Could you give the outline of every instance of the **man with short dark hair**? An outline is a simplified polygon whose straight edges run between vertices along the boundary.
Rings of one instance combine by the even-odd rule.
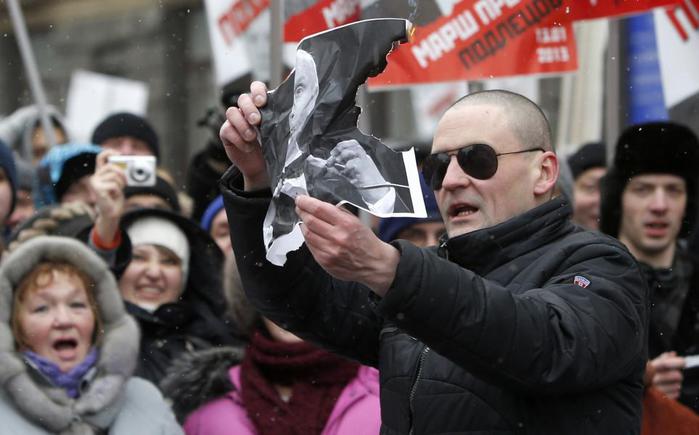
[[[558,159],[552,149],[548,123],[540,108],[523,96],[504,91],[487,91],[466,96],[446,111],[437,128],[430,156],[424,166],[426,179],[434,191],[449,237],[437,248],[419,248],[405,241],[382,242],[354,216],[335,206],[301,195],[295,201],[306,246],[290,255],[282,268],[266,262],[261,227],[269,202],[269,175],[252,127],[261,121],[258,109],[266,103],[265,85],[253,82],[251,94],[241,96],[237,107],[230,107],[220,135],[234,166],[223,178],[224,198],[236,257],[245,290],[260,311],[286,329],[347,356],[378,367],[381,377],[382,434],[491,433],[556,434],[639,434],[643,370],[646,358],[647,290],[633,258],[619,243],[598,233],[584,231],[569,222],[570,207],[562,198],[552,198],[558,175]]]
[[[671,398],[679,400],[699,412],[699,369],[684,370],[686,363],[684,356],[699,354],[699,260],[691,255],[683,239],[695,228],[697,209],[696,195],[699,184],[699,141],[687,127],[670,122],[655,122],[628,127],[618,139],[613,165],[602,182],[601,230],[623,242],[640,263],[651,290],[651,313],[649,325],[649,354],[654,372],[651,384]]]

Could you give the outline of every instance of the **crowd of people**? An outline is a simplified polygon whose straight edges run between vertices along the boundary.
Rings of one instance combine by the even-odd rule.
[[[0,220],[3,224],[0,267],[0,433],[15,434],[402,434],[465,433],[588,434],[699,434],[699,202],[699,140],[689,127],[666,121],[630,126],[619,137],[611,160],[603,143],[584,144],[566,158],[557,155],[547,119],[537,104],[506,90],[467,94],[447,109],[436,129],[430,153],[418,159],[427,218],[391,217],[368,222],[348,210],[302,194],[293,199],[305,245],[280,266],[268,262],[262,228],[273,193],[256,131],[267,96],[265,86],[257,81],[221,119],[220,136],[193,158],[185,181],[157,166],[152,184],[136,183],[115,156],[161,156],[159,136],[146,117],[129,113],[113,113],[96,126],[89,143],[75,143],[58,109],[46,107],[57,144],[50,148],[37,106],[27,106],[0,118]],[[569,187],[559,175],[564,165],[573,177]]]

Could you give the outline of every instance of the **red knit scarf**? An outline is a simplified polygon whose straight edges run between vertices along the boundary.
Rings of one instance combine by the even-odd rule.
[[[348,382],[357,375],[359,364],[332,354],[305,342],[291,343],[277,342],[256,331],[253,336],[241,364],[241,390],[242,399],[248,415],[255,426],[259,435],[304,435],[321,434],[338,398]],[[289,386],[293,389],[290,402],[283,402],[273,384]]]

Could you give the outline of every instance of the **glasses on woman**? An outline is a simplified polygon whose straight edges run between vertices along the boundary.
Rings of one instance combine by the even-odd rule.
[[[492,147],[486,144],[472,144],[454,151],[432,154],[427,157],[423,165],[423,174],[425,179],[432,189],[436,191],[440,189],[452,156],[456,154],[457,162],[460,167],[467,175],[480,180],[485,180],[494,176],[498,168],[498,157],[505,155],[518,154],[536,151],[546,152],[544,148],[538,147],[517,151],[501,153],[497,153]]]

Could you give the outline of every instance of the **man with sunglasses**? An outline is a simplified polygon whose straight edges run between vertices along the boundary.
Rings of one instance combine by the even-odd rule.
[[[282,268],[267,263],[260,229],[270,196],[268,177],[253,127],[260,123],[259,109],[266,101],[266,87],[257,81],[239,101],[239,108],[230,108],[220,136],[235,167],[223,177],[224,198],[243,284],[252,302],[268,317],[301,336],[347,356],[379,368],[381,379],[382,434],[482,433],[567,434],[638,434],[646,350],[647,290],[634,260],[619,243],[598,233],[587,232],[569,223],[570,207],[562,198],[552,198],[558,174],[558,160],[552,149],[548,122],[539,107],[524,97],[506,91],[489,91],[466,96],[446,111],[437,128],[425,175],[434,192],[448,232],[438,248],[419,248],[405,241],[383,243],[351,213],[304,195],[295,199],[307,247],[290,255]]]

